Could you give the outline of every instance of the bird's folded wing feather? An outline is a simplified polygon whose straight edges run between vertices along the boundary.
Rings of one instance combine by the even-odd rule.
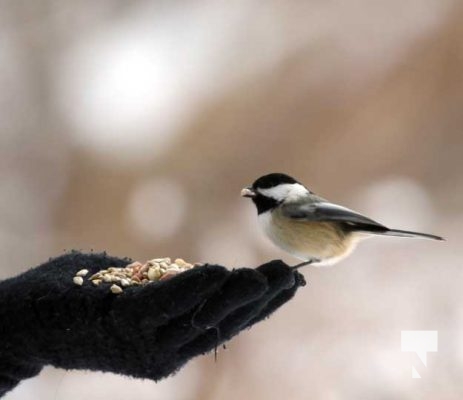
[[[326,222],[343,222],[354,226],[365,227],[373,227],[377,229],[382,229],[387,230],[387,227],[354,211],[342,206],[327,202],[312,202],[314,203],[283,204],[281,208],[284,216],[299,220]]]

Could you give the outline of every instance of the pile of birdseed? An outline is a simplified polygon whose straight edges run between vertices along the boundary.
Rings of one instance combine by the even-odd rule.
[[[179,258],[172,261],[168,258],[158,258],[150,260],[143,264],[137,261],[131,263],[124,267],[111,267],[99,271],[88,278],[94,286],[98,286],[103,283],[113,283],[110,287],[110,291],[115,294],[122,293],[124,287],[143,285],[153,282],[166,280],[180,273],[201,265],[200,263],[191,264]],[[84,282],[84,278],[90,271],[83,269],[76,273],[73,279],[74,284],[81,286]]]

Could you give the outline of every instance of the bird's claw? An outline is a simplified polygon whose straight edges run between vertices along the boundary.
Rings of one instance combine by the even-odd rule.
[[[311,258],[313,259],[308,260],[294,266],[290,267],[292,270],[296,270],[307,265],[311,265],[309,264],[320,262],[321,260],[315,258]]]

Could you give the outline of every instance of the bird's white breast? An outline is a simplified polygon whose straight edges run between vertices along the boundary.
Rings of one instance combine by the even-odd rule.
[[[271,239],[273,235],[272,216],[272,212],[270,211],[266,211],[266,212],[259,214],[258,217],[259,224],[265,233],[266,233]]]

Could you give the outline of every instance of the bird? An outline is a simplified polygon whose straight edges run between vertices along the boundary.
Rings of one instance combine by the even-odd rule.
[[[445,240],[442,237],[430,234],[396,229],[392,229],[348,208],[331,202],[315,194],[294,178],[284,173],[271,173],[260,177],[250,186],[241,189],[241,197],[251,198],[257,210],[259,224],[263,229],[265,233],[275,245],[303,262],[294,266],[295,269],[310,264],[317,266],[329,266],[337,263],[350,255],[360,241],[366,238],[376,236],[391,236],[413,238],[421,238],[435,240]]]

